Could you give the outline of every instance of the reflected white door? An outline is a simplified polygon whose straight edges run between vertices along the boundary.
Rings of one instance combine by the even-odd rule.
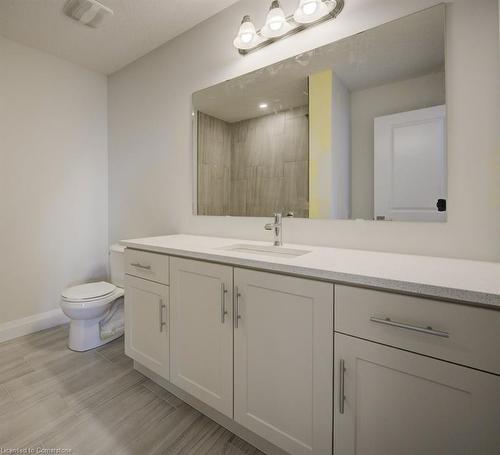
[[[446,221],[446,136],[445,105],[379,117],[374,120],[374,207],[375,219],[402,221]]]

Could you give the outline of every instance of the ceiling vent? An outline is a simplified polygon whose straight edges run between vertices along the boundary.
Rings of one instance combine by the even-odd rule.
[[[82,24],[96,29],[102,22],[106,16],[113,15],[113,11],[96,0],[68,0],[63,8],[63,11],[65,15]]]

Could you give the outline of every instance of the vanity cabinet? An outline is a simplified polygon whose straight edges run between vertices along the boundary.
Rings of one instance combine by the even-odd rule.
[[[171,282],[171,382],[180,388],[229,417],[233,418],[233,334],[232,311],[233,268],[229,266],[172,257],[170,262]]]
[[[500,358],[497,351],[500,344],[500,311],[457,304],[441,300],[346,285],[204,261],[126,249],[127,271],[125,286],[125,350],[142,368],[157,374],[150,377],[266,452],[294,455],[441,455],[498,454],[500,449]]]
[[[199,261],[172,257],[170,262],[171,304],[171,382],[178,387],[254,432],[292,455],[332,453],[333,299],[333,285],[325,283]]]
[[[166,379],[170,377],[169,370],[169,291],[168,286],[132,276],[126,274],[125,279],[126,294],[125,299],[125,354]]]
[[[335,455],[385,455],[390,454],[421,455],[497,454],[500,450],[500,362],[498,354],[500,339],[500,312],[418,297],[341,285],[335,286],[335,312],[334,439]]]
[[[234,272],[235,295],[234,364],[234,420],[293,455],[332,454],[333,296],[333,284],[256,271],[236,268]]]
[[[335,337],[334,444],[336,455],[381,455],[394,454],[417,455],[468,455],[473,454],[492,455],[500,452],[500,377],[487,373],[349,336],[337,333]]]

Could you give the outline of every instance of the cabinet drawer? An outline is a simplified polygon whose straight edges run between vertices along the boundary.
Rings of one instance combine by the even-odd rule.
[[[366,289],[337,285],[335,289],[335,327],[336,331],[445,360],[498,374],[500,374],[500,356],[497,351],[500,344],[500,311],[473,307],[416,297]]]
[[[148,252],[127,248],[125,252],[126,274],[168,285],[169,283],[169,257],[166,255]]]

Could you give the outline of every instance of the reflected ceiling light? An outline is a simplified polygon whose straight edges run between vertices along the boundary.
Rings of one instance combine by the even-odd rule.
[[[270,7],[266,20],[265,24],[261,31],[262,35],[266,38],[275,38],[280,36],[290,31],[292,27],[288,22],[285,16],[284,12],[281,8],[278,0],[273,0]]]
[[[279,0],[272,0],[266,19],[264,26],[257,31],[248,14],[244,16],[233,44],[242,55],[272,43],[277,40],[294,34],[325,21],[336,18],[342,10],[344,6],[344,0],[300,0],[298,7],[292,15],[286,16],[280,5]]]
[[[260,103],[259,106],[260,109],[264,109],[268,108],[268,104],[264,102],[265,103]]]

